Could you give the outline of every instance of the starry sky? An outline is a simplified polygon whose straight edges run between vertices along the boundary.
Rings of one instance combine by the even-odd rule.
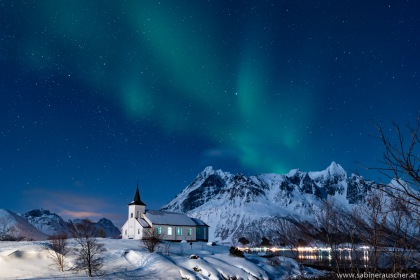
[[[0,207],[22,213],[35,208],[48,209],[65,217],[107,217],[121,226],[127,214],[127,205],[133,198],[137,180],[144,201],[150,209],[157,209],[169,201],[185,187],[207,166],[248,175],[264,173],[285,173],[294,168],[309,171],[323,170],[334,160],[350,173],[356,171],[370,179],[380,179],[377,173],[360,169],[356,162],[375,167],[382,151],[375,125],[381,122],[387,130],[393,120],[403,125],[413,123],[420,108],[420,22],[418,1],[360,0],[320,1],[308,0],[286,1],[169,0],[151,1],[0,1]]]

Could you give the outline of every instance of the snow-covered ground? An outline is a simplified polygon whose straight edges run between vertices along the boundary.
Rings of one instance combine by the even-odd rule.
[[[189,243],[168,243],[162,244],[158,252],[150,253],[142,247],[140,241],[115,239],[99,239],[104,244],[107,251],[103,254],[104,264],[101,272],[104,279],[128,279],[132,278],[151,279],[221,279],[225,277],[236,277],[236,279],[281,279],[300,275],[300,271],[296,262],[291,259],[279,257],[280,265],[272,266],[267,259],[256,255],[248,255],[244,258],[229,256],[229,247],[223,246],[209,246],[205,243],[199,242],[193,243],[192,248]],[[84,271],[77,271],[72,269],[75,254],[74,249],[67,255],[64,273],[59,271],[47,249],[48,241],[23,241],[21,242],[0,242],[0,279],[80,279],[87,278]],[[320,274],[316,271],[305,267],[305,272],[307,276]],[[69,239],[69,247],[73,249],[77,246],[75,240]],[[166,244],[171,247],[167,256],[164,248]],[[190,255],[198,255],[199,259],[191,259]]]

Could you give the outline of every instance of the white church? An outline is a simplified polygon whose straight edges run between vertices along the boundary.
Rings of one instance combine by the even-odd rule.
[[[184,240],[189,241],[208,241],[208,230],[209,226],[199,219],[189,217],[183,213],[179,213],[164,211],[150,210],[146,210],[146,205],[141,201],[138,186],[137,186],[134,198],[132,202],[128,204],[128,219],[122,227],[122,239],[143,239],[146,230],[154,230],[157,234],[161,235],[163,240],[174,241],[180,241]]]

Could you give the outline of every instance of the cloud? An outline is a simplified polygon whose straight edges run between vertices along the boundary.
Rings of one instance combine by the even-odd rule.
[[[58,213],[61,216],[69,216],[75,218],[81,218],[98,217],[102,217],[103,215],[102,213],[88,212],[79,212],[68,210],[64,210]]]
[[[208,149],[203,152],[203,157],[209,159],[230,159],[232,160],[237,158],[237,152],[235,149],[227,148],[211,148],[213,149]]]
[[[102,197],[90,196],[85,193],[77,193],[59,190],[52,190],[44,188],[31,188],[33,189],[26,190],[22,192],[22,197],[23,201],[28,207],[48,209],[53,212],[57,213],[65,219],[82,218],[90,218],[92,219],[100,217],[105,217],[109,219],[121,219],[120,215],[115,215],[120,211],[116,210],[119,206],[109,207],[114,205]]]

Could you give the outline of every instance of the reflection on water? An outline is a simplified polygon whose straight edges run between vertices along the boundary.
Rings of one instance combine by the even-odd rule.
[[[331,266],[332,259],[336,262],[342,263],[351,262],[356,262],[360,265],[364,266],[368,265],[369,257],[369,252],[368,247],[363,246],[356,248],[338,248],[333,250],[329,247],[299,247],[295,250],[298,252],[297,258],[307,263],[321,263],[325,265]],[[293,249],[290,250],[294,251]]]
[[[332,260],[331,249],[330,247],[298,247],[295,251],[299,252],[298,253],[298,257],[299,259],[310,260],[322,260],[326,259],[327,260]]]
[[[241,248],[241,250],[253,253],[274,254],[292,258],[299,259],[305,263],[321,263],[325,265],[331,266],[332,261],[341,263],[354,262],[362,266],[367,266],[369,259],[369,247],[365,246],[360,246],[356,248],[350,248],[346,247],[342,248],[331,249],[331,247],[299,247],[295,248],[287,247],[263,247]]]
[[[329,252],[327,256],[325,253],[321,252],[303,251],[304,252],[299,252],[298,258],[300,259],[311,260],[321,260],[326,259],[331,260],[332,258],[331,254]]]
[[[380,266],[383,267],[390,267],[395,264],[401,265],[406,268],[410,267],[414,264],[419,264],[416,260],[420,259],[420,251],[416,250],[398,250],[394,248],[388,248],[382,247],[375,250],[368,246],[342,244],[338,247],[330,248],[332,247],[299,247],[295,248],[289,247],[266,247],[240,248],[240,250],[264,255],[268,257],[275,255],[298,259],[301,263],[321,266],[340,267],[353,267],[364,268]]]

